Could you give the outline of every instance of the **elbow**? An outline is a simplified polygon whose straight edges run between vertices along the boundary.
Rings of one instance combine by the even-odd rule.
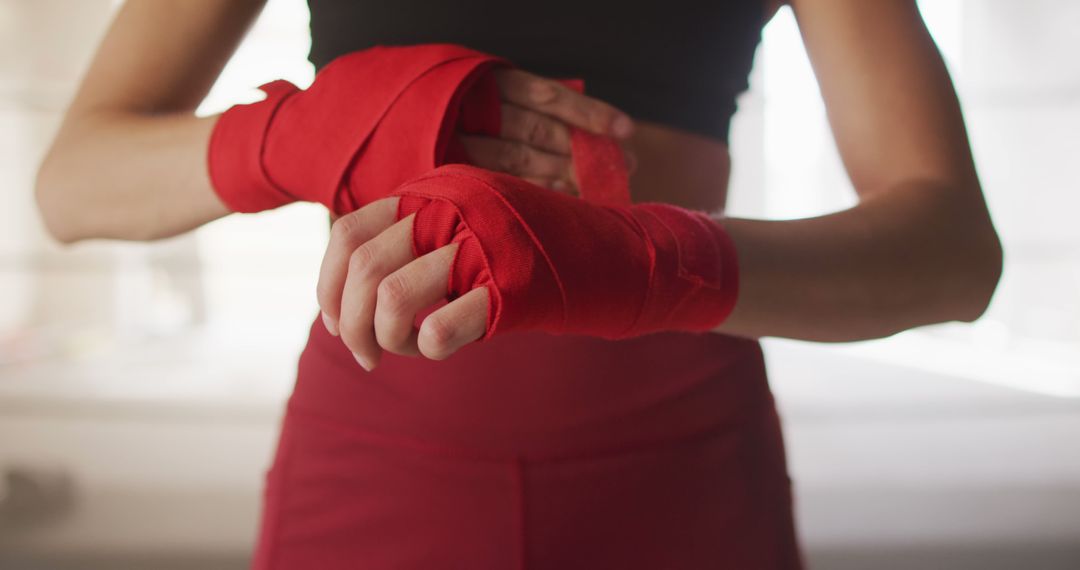
[[[971,232],[971,239],[957,258],[963,262],[956,263],[958,282],[964,285],[958,293],[955,305],[956,314],[953,320],[970,323],[976,321],[985,314],[999,285],[1003,271],[1004,254],[1000,239],[992,224],[988,222],[978,232]]]
[[[73,244],[81,239],[72,222],[66,215],[70,205],[66,203],[66,185],[56,165],[57,159],[51,150],[40,165],[37,172],[34,185],[34,196],[38,214],[47,233],[56,241],[65,245]]]

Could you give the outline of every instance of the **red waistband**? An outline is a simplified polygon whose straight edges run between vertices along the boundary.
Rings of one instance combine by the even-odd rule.
[[[376,370],[365,373],[339,339],[328,334],[317,317],[300,361],[297,385],[289,404],[292,411],[367,433],[414,442],[422,446],[451,448],[480,456],[558,457],[592,453],[678,439],[738,426],[775,410],[768,386],[759,343],[718,334],[662,333],[618,341],[537,333],[511,333],[468,346],[444,362],[385,354]]]

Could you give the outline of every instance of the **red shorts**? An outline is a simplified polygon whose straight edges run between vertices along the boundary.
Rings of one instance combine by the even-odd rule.
[[[793,524],[790,482],[786,473],[780,428],[757,343],[719,335],[661,334],[623,341],[513,333],[475,344],[443,363],[386,355],[374,373],[364,373],[338,339],[330,337],[317,319],[301,361],[298,383],[287,410],[277,454],[268,475],[262,524],[254,566],[258,569],[530,569],[715,569],[792,570],[801,568]]]

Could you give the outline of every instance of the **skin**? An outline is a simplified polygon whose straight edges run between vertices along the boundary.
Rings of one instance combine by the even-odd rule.
[[[947,72],[912,0],[792,0],[792,5],[821,89],[836,144],[860,200],[853,208],[816,218],[778,221],[719,218],[737,246],[740,266],[740,296],[732,315],[716,332],[750,337],[775,336],[820,341],[845,341],[884,337],[915,326],[954,320],[971,321],[983,314],[1000,278],[1002,254],[975,171],[960,108]],[[181,232],[226,214],[205,177],[204,154],[213,120],[190,116],[258,9],[259,4],[205,0],[172,3],[132,0],[126,5],[102,47],[39,176],[37,194],[47,226],[62,242],[97,237],[151,239]],[[396,200],[386,198],[335,221],[320,274],[318,296],[325,320],[368,370],[377,366],[383,351],[442,359],[483,335],[488,301],[487,289],[473,290],[432,313],[415,329],[414,316],[443,297],[454,245],[414,260],[411,248],[411,217],[395,222]],[[465,140],[479,165],[503,170],[573,193],[565,125],[572,124],[621,137],[636,166],[631,181],[635,201],[661,201],[712,211],[723,205],[731,161],[726,144],[643,121],[627,127],[616,110],[539,78],[524,75],[500,77],[507,127],[501,140]]]
[[[37,176],[36,197],[46,228],[63,244],[96,238],[154,240],[184,233],[230,213],[212,189],[206,167],[206,150],[217,116],[198,118],[193,114],[263,6],[264,0],[187,0],[178,3],[159,0],[128,0],[120,10],[98,50]],[[501,138],[460,136],[471,159],[480,166],[517,175],[538,184],[572,193],[577,192],[569,156],[569,125],[624,139],[635,127],[629,117],[604,102],[578,94],[556,82],[517,70],[502,70],[497,77],[503,98]]]

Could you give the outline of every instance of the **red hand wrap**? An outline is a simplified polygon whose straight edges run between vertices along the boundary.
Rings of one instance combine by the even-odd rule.
[[[571,131],[571,140],[574,168],[582,198],[596,204],[615,205],[626,205],[630,203],[628,174],[623,151],[617,142],[612,138],[594,134],[574,127]],[[576,79],[561,80],[564,85],[581,93],[585,91],[584,81]]]
[[[371,201],[383,197],[400,184],[445,162],[466,162],[465,153],[452,135],[455,127],[470,133],[498,136],[500,128],[499,94],[490,70],[506,61],[455,45],[436,45],[401,47],[377,47],[339,57],[322,69],[309,89],[301,91],[287,81],[275,81],[262,87],[268,97],[258,103],[234,106],[219,117],[209,144],[208,159],[211,182],[224,203],[235,212],[257,212],[298,200],[320,202],[338,214],[348,213]]]
[[[420,255],[452,242],[461,243],[448,286],[453,296],[484,285],[492,292],[487,336],[503,331],[525,329],[619,338],[661,330],[707,330],[725,319],[735,301],[737,279],[734,249],[722,228],[702,214],[660,204],[630,205],[623,153],[613,140],[575,130],[572,136],[575,169],[585,202],[540,188],[513,177],[464,166],[445,166],[400,187],[400,216],[417,213],[413,244]],[[207,155],[212,183],[225,204],[235,211],[252,212],[273,208],[297,200],[318,201],[341,215],[387,195],[391,189],[441,164],[466,161],[465,153],[452,135],[454,129],[491,136],[499,135],[501,104],[491,69],[508,62],[451,44],[406,47],[378,47],[340,57],[324,68],[309,89],[302,91],[282,80],[265,85],[266,100],[234,107],[218,118]],[[580,90],[581,82],[567,81],[571,87]]]
[[[460,243],[450,276],[449,291],[451,298],[483,285],[489,288],[490,300],[486,338],[505,331],[529,330],[623,338],[664,330],[708,331],[724,320],[733,308],[738,284],[736,253],[724,228],[704,214],[665,204],[602,206],[544,189],[514,177],[463,165],[446,165],[399,188],[399,219],[414,213],[414,252],[419,256],[451,243]]]

